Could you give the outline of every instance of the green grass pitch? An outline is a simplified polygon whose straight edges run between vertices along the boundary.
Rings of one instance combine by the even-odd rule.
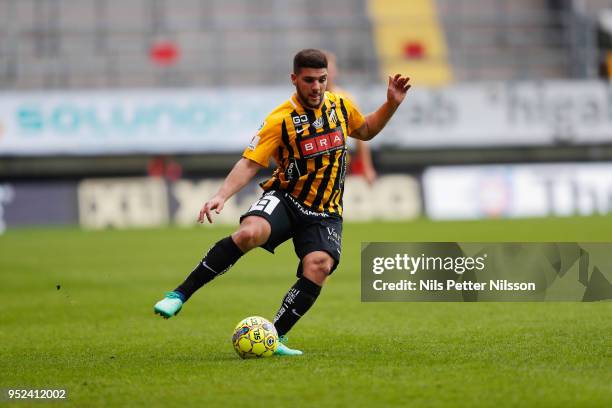
[[[304,357],[239,360],[232,348],[230,339],[234,324],[249,314],[271,317],[294,278],[297,262],[289,242],[272,255],[257,249],[241,260],[232,270],[196,294],[177,318],[166,321],[154,315],[151,308],[161,295],[181,281],[211,244],[232,231],[226,227],[90,232],[67,228],[14,230],[0,237],[0,388],[45,388],[67,388],[68,399],[57,406],[231,407],[373,406],[482,407],[536,406],[541,407],[612,407],[612,302],[580,303],[360,303],[359,254],[360,241],[612,241],[612,217],[535,220],[437,223],[431,222],[347,224],[344,231],[344,253],[340,267],[327,284],[315,306],[290,333],[290,344],[305,351]],[[20,402],[15,406],[43,406],[38,402]]]

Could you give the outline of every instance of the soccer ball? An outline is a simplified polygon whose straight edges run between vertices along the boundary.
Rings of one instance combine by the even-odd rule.
[[[268,357],[272,356],[277,349],[278,345],[278,337],[276,329],[269,321],[262,317],[256,316],[244,318],[236,327],[232,337],[232,342],[235,350],[240,357],[244,359],[249,358],[253,358]]]

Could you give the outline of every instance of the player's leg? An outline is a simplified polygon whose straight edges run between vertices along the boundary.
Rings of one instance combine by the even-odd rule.
[[[181,310],[183,304],[200,288],[225,272],[247,252],[252,249],[265,243],[269,238],[271,231],[270,223],[263,218],[256,216],[248,216],[242,220],[239,229],[230,236],[226,237],[215,243],[187,277],[176,289],[166,294],[165,298],[159,301],[154,308],[154,312],[166,318],[174,316]]]
[[[275,247],[289,238],[290,225],[289,216],[283,204],[279,205],[280,199],[276,197],[275,192],[267,192],[241,217],[241,223],[239,229],[231,235],[219,241],[214,245],[182,284],[177,287],[174,291],[167,293],[165,298],[158,302],[154,307],[154,311],[166,318],[176,315],[180,310],[185,302],[201,287],[226,271],[246,252],[258,246],[262,247],[272,252]]]
[[[327,278],[336,268],[339,262],[341,250],[341,235],[342,227],[340,219],[330,219],[315,222],[302,229],[294,238],[295,251],[301,259],[297,274],[298,279],[286,294],[274,319],[274,324],[280,337],[285,339],[287,333],[312,306],[318,298],[322,286]],[[296,355],[287,351],[285,347],[279,347],[279,354]]]
[[[183,295],[186,302],[198,289],[218,276],[224,273],[248,251],[265,243],[270,236],[271,228],[267,220],[256,216],[249,216],[243,219],[238,230],[231,235],[217,242],[209,250],[205,256],[182,284],[178,286],[175,290]]]
[[[315,251],[308,254],[302,259],[301,264],[302,274],[286,294],[282,301],[281,306],[274,319],[274,324],[280,337],[284,336],[312,306],[320,294],[322,286],[333,269],[336,262],[326,251]]]

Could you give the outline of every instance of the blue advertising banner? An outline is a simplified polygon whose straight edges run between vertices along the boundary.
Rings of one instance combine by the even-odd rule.
[[[148,91],[70,91],[38,93],[0,93],[0,156],[13,155],[96,154],[155,153],[240,152],[246,147],[261,123],[272,109],[291,95],[291,89],[250,91],[226,90],[174,91],[154,90]]]
[[[260,125],[274,108],[288,99],[294,91],[289,82],[287,86],[182,90],[123,90],[103,91],[93,90],[38,92],[0,92],[0,156],[17,155],[167,153],[194,153],[241,152],[249,143]],[[612,143],[612,86],[596,81],[550,81],[546,82],[489,83],[460,84],[443,88],[419,88],[411,90],[407,103],[403,104],[385,129],[384,134],[371,142],[374,149],[383,146],[409,149],[462,147],[578,145]],[[353,98],[364,114],[375,111],[385,99],[385,84],[375,84],[366,87],[350,89]]]

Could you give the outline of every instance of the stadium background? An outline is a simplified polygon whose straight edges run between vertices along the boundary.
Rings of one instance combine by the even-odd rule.
[[[381,137],[372,142],[375,166],[383,177],[371,189],[357,177],[349,182],[346,220],[385,218],[413,219],[423,215],[436,219],[606,214],[610,209],[612,169],[605,162],[610,159],[611,95],[607,80],[611,72],[610,39],[611,13],[605,1],[507,1],[499,0],[455,1],[354,1],[139,1],[3,0],[0,4],[3,33],[0,45],[0,164],[3,225],[75,224],[95,228],[194,223],[193,213],[229,168],[268,112],[291,91],[288,74],[293,53],[304,47],[321,47],[337,54],[341,85],[349,90],[364,111],[372,111],[384,96],[384,76],[393,71],[411,74],[414,86],[409,99]],[[235,216],[257,193],[255,187],[232,204],[221,221],[235,222]],[[446,165],[461,165],[445,172]],[[566,163],[560,166],[531,164]]]
[[[296,383],[277,393],[269,387],[279,375],[308,379],[316,396],[300,401],[338,405],[402,405],[407,394],[419,405],[454,406],[461,393],[467,405],[607,406],[610,402],[610,305],[480,305],[467,309],[454,305],[384,305],[365,307],[359,303],[358,247],[363,240],[610,241],[612,221],[612,7],[607,0],[253,0],[0,0],[0,232],[1,298],[7,301],[0,333],[8,352],[3,354],[0,386],[69,386],[76,405],[159,405],[171,399],[185,405],[226,403],[242,384],[267,381],[254,405],[281,404],[283,395],[299,395],[308,388]],[[152,319],[147,310],[165,289],[183,277],[204,249],[237,223],[237,216],[259,195],[254,183],[227,204],[217,227],[194,227],[201,202],[213,194],[267,113],[292,92],[289,77],[292,55],[304,47],[323,48],[337,54],[340,83],[367,113],[383,100],[386,74],[399,71],[412,77],[413,88],[386,130],[371,145],[379,179],[370,187],[360,176],[349,176],[346,191],[345,261],[316,311],[305,322],[296,340],[311,349],[312,360],[294,363],[266,362],[257,368],[238,364],[223,336],[246,314],[271,314],[292,276],[292,253],[286,247],[274,258],[258,252],[200,297],[170,327]],[[335,346],[337,326],[348,338],[339,359],[325,350]],[[212,386],[187,399],[195,386],[213,379]],[[180,386],[173,387],[164,382],[171,367]],[[226,304],[239,291],[246,299]],[[439,339],[421,346],[415,338]],[[498,314],[506,314],[513,323],[501,323]],[[380,392],[365,392],[373,381]],[[358,329],[350,323],[358,315]]]

